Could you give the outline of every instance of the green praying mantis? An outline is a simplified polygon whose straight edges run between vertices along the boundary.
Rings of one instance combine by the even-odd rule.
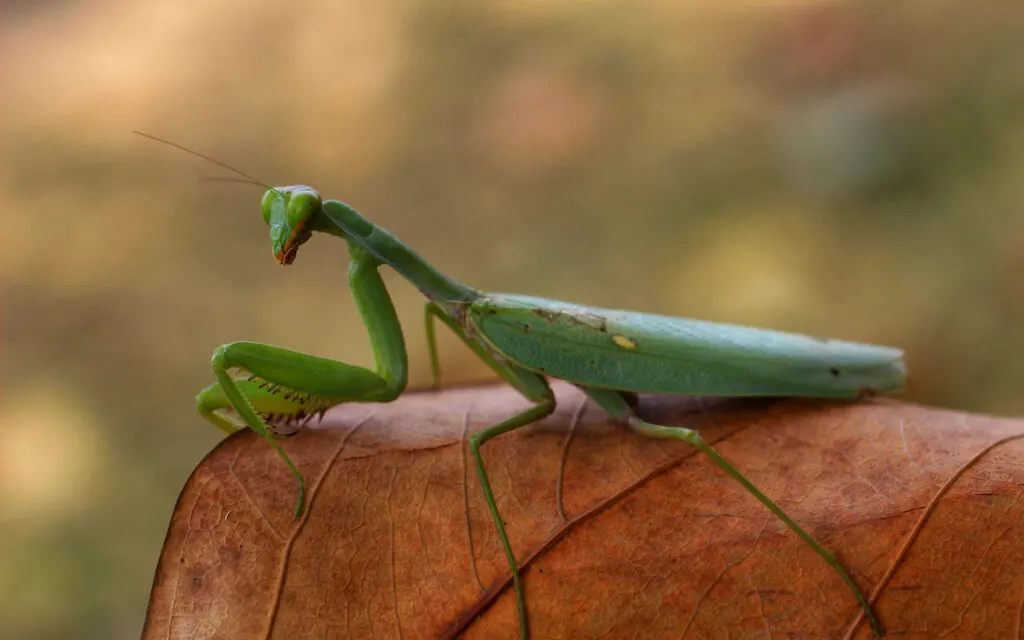
[[[480,449],[488,440],[539,421],[553,412],[557,403],[546,379],[560,379],[575,385],[619,423],[646,437],[685,441],[708,456],[810,546],[836,571],[863,609],[876,635],[885,634],[867,599],[840,562],[696,432],[688,428],[648,423],[636,414],[633,401],[637,393],[683,395],[848,398],[899,391],[906,383],[906,371],[900,349],[629,311],[602,309],[532,296],[487,293],[464,285],[440,272],[399,239],[342,202],[324,199],[310,186],[270,187],[219,161],[163,139],[140,133],[218,164],[267,189],[262,199],[262,214],[269,227],[273,254],[281,265],[292,265],[301,246],[319,232],[343,239],[349,250],[348,284],[368,334],[375,364],[371,369],[262,344],[238,341],[217,348],[211,362],[217,382],[197,395],[197,407],[202,416],[228,433],[247,426],[272,445],[298,481],[297,517],[302,512],[305,493],[304,478],[273,437],[279,425],[298,426],[343,402],[384,403],[397,399],[407,387],[408,359],[400,321],[378,269],[387,264],[426,296],[425,316],[429,351],[435,382],[440,378],[434,320],[441,321],[506,382],[534,404],[529,409],[469,436],[469,446],[482,489],[511,571],[522,639],[529,636],[528,616],[517,562],[498,509]]]

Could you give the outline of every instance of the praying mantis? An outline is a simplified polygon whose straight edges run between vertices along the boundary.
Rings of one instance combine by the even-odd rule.
[[[324,199],[309,186],[270,187],[217,160],[155,136],[135,132],[216,163],[267,189],[260,208],[269,227],[273,256],[282,265],[292,265],[301,246],[318,233],[343,239],[349,251],[348,285],[368,333],[374,363],[371,369],[259,343],[235,342],[216,348],[211,361],[216,381],[196,398],[199,414],[228,433],[247,426],[274,448],[299,483],[296,517],[302,512],[306,490],[303,477],[273,436],[281,426],[297,428],[336,405],[347,402],[384,403],[397,399],[407,387],[408,359],[401,323],[378,269],[386,264],[412,284],[425,296],[426,336],[435,383],[440,377],[434,321],[444,324],[501,378],[533,404],[530,408],[469,436],[469,447],[484,495],[511,572],[521,637],[529,638],[528,612],[515,556],[501,518],[480,448],[495,437],[537,422],[555,411],[556,401],[547,379],[561,379],[574,385],[617,422],[645,437],[683,441],[707,455],[720,469],[733,478],[820,555],[849,588],[878,636],[885,634],[866,597],[840,561],[692,429],[643,421],[634,408],[636,393],[725,396],[786,396],[824,398],[853,398],[901,390],[906,384],[906,370],[900,349],[636,312],[597,308],[538,297],[483,292],[460,283],[437,270],[401,240],[340,201]]]

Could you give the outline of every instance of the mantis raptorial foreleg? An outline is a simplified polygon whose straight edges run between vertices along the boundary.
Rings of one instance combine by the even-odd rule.
[[[799,525],[773,501],[744,476],[726,459],[722,456],[695,431],[687,428],[660,425],[649,423],[636,416],[626,398],[621,392],[605,389],[582,387],[583,391],[616,419],[623,422],[636,432],[650,438],[680,440],[693,446],[705,454],[720,468],[740,484],[819,554],[838,574],[851,590],[868,616],[871,624],[877,634],[884,635],[884,630],[858,587],[840,562]]]
[[[219,414],[221,410],[234,410],[245,424],[271,444],[284,460],[300,484],[296,516],[301,512],[304,501],[304,478],[273,437],[271,428],[263,420],[280,416],[290,422],[307,420],[342,402],[388,402],[399,396],[406,386],[408,365],[404,339],[392,301],[378,272],[379,262],[359,246],[350,247],[351,260],[348,276],[348,283],[368,333],[374,357],[374,370],[263,344],[238,342],[222,346],[214,352],[212,366],[218,382],[198,395],[197,404],[200,413],[226,432],[238,427]],[[240,369],[252,375],[248,378],[238,379],[231,375],[231,369]]]

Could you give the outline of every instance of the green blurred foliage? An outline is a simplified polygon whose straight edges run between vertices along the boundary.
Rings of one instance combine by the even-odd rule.
[[[400,3],[309,1],[288,6],[267,2],[65,1],[8,4],[0,47],[5,66],[0,183],[4,203],[2,400],[10,422],[0,456],[0,602],[0,637],[111,638],[137,635],[170,509],[189,471],[222,435],[195,415],[192,398],[211,378],[207,360],[218,343],[242,339],[268,342],[357,363],[369,363],[369,348],[345,287],[346,252],[340,242],[317,237],[287,270],[273,262],[254,187],[196,181],[224,170],[129,133],[138,128],[190,145],[274,184],[304,183],[352,204],[401,237],[450,275],[481,288],[903,346],[908,351],[915,401],[978,411],[1021,413],[1024,228],[1024,14],[1009,0],[964,7],[950,0],[889,3],[514,1],[437,0]],[[387,272],[410,345],[413,386],[429,378],[418,293]],[[490,376],[466,349],[445,337],[441,353],[448,382]]]

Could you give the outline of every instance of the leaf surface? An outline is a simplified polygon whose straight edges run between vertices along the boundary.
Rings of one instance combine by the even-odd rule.
[[[465,443],[466,436],[530,406],[509,387],[488,386],[407,394],[390,405],[349,405],[331,411],[320,426],[281,441],[311,487],[306,514],[293,521],[297,485],[270,447],[247,429],[228,438],[203,460],[184,487],[171,519],[148,608],[144,638],[354,638],[519,637],[508,570]],[[549,419],[485,443],[483,454],[514,549],[521,560],[533,638],[859,637],[871,636],[855,599],[829,566],[741,487],[685,445],[644,439],[615,424],[571,386],[555,383],[560,408]],[[1015,637],[1020,634],[1024,595],[1024,440],[1024,422],[957,413],[884,400],[856,403],[643,397],[637,411],[649,421],[694,428],[842,561],[867,594],[877,589],[876,610],[891,636]]]

